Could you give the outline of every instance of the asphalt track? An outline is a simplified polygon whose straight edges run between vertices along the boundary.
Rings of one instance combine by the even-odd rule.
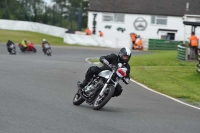
[[[6,49],[5,45],[0,45],[0,133],[200,133],[200,110],[186,106],[175,101],[150,91],[132,82],[128,86],[121,83],[124,91],[120,97],[112,98],[108,104],[100,111],[94,111],[89,104],[84,103],[80,106],[74,106],[72,103],[72,99],[76,91],[76,83],[78,80],[82,80],[87,69],[91,64],[86,63],[85,58],[90,57],[97,57],[111,53],[117,53],[117,51],[113,49],[73,48],[65,47],[67,48],[52,47],[53,52],[52,57],[44,56],[42,52],[41,47],[37,46],[38,53],[31,53],[33,52],[21,53],[17,47],[17,55],[8,55]],[[132,51],[133,56],[145,53],[143,53],[136,51]]]

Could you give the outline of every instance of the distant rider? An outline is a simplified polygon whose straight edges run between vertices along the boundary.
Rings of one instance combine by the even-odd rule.
[[[15,48],[15,44],[10,40],[8,40],[6,45],[7,45],[8,54],[9,52],[10,54],[12,49],[9,47],[12,45],[14,45],[14,50]]]
[[[43,39],[42,42],[42,49],[44,53],[45,55],[46,53],[46,49],[47,51],[46,44],[50,50],[51,49],[50,44],[45,40],[47,39]]]
[[[23,51],[26,51],[27,47],[27,44],[29,44],[29,40],[28,42],[26,38],[24,39],[23,39],[21,43],[23,48],[22,47]]]

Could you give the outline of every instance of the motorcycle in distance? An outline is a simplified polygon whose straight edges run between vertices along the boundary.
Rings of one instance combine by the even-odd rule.
[[[127,68],[126,68],[120,63],[119,62],[117,67],[110,66],[109,64],[110,70],[105,70],[101,72],[96,76],[93,77],[90,81],[83,89],[79,86],[80,82],[77,83],[77,86],[78,90],[75,95],[73,99],[73,104],[78,106],[79,105],[83,103],[85,100],[89,105],[93,105],[93,109],[96,110],[98,110],[105,106],[112,97],[115,91],[115,89],[120,80],[124,80],[123,79],[126,75]]]
[[[16,55],[16,49],[15,44],[12,43],[9,47],[10,51],[9,53],[12,55]]]
[[[44,46],[46,55],[49,56],[53,55],[52,54],[51,48],[50,48],[49,44],[45,43]]]
[[[22,52],[29,51],[33,51],[35,54],[37,52],[36,48],[35,48],[33,43],[31,42],[27,44],[27,46],[26,50],[24,50],[22,44],[20,42],[18,45],[20,49]]]

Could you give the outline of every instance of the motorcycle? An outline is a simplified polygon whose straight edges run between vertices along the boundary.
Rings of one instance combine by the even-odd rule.
[[[9,46],[10,52],[9,53],[13,55],[16,55],[16,49],[14,44],[12,44]]]
[[[18,45],[20,49],[22,52],[29,51],[33,51],[35,54],[37,52],[36,48],[35,48],[33,43],[31,42],[27,44],[27,47],[25,51],[24,48],[22,44],[20,43],[18,44],[20,45]]]
[[[44,46],[46,55],[49,56],[53,55],[52,54],[51,47],[46,43]]]
[[[110,68],[110,70],[105,70],[101,72],[96,76],[93,77],[90,81],[83,89],[79,86],[80,82],[77,83],[77,86],[78,90],[75,95],[73,99],[73,104],[78,106],[79,105],[83,103],[84,101],[90,105],[93,105],[93,109],[96,110],[98,110],[105,106],[112,97],[115,91],[115,89],[120,80],[124,80],[123,79],[126,75],[127,68],[126,68],[120,63],[119,62],[117,67],[109,66]]]

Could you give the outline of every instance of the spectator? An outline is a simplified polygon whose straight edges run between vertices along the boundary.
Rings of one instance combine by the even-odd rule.
[[[87,27],[85,30],[86,35],[91,35],[91,30]]]
[[[134,47],[136,40],[136,36],[138,36],[134,33],[131,33],[130,35],[132,42],[132,49],[134,49]]]
[[[99,31],[99,36],[102,37],[103,37],[103,32],[101,31]]]
[[[190,37],[190,59],[195,59],[196,54],[195,53],[195,52],[197,49],[199,41],[198,37],[196,37],[194,32],[193,31]]]

